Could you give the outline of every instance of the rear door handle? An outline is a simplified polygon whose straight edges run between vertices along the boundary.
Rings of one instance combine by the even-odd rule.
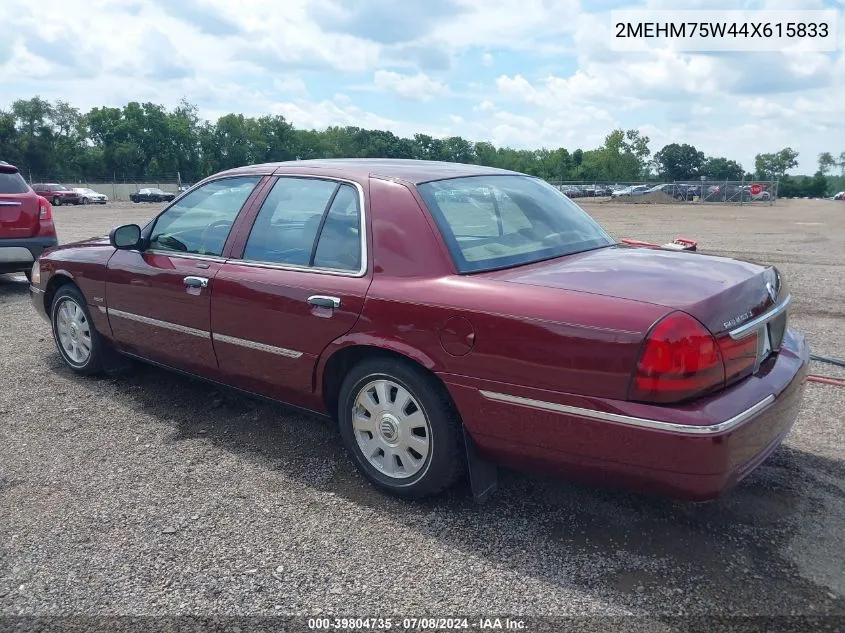
[[[308,303],[313,306],[335,309],[339,308],[341,306],[341,302],[340,298],[330,296],[314,295],[307,299]]]
[[[185,286],[193,288],[206,288],[209,282],[208,278],[201,277],[195,276],[186,276],[183,280]]]

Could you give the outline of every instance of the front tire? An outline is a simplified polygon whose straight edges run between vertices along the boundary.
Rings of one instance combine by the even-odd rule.
[[[439,494],[454,484],[464,470],[464,463],[459,416],[444,388],[432,377],[408,362],[386,358],[373,358],[362,361],[351,369],[344,381],[339,396],[338,424],[343,442],[359,470],[378,487],[394,495],[407,498],[424,498]]]
[[[88,205],[89,203],[89,202],[88,198],[82,198],[81,203],[83,205]]]
[[[75,372],[82,375],[92,375],[101,373],[103,368],[101,342],[87,307],[87,303],[77,287],[69,284],[61,287],[56,293],[51,306],[51,320],[53,337],[60,355],[67,366]]]

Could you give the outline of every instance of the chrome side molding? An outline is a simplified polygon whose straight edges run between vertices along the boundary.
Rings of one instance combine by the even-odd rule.
[[[707,426],[699,426],[680,424],[605,412],[527,398],[495,392],[480,390],[481,395],[490,400],[542,410],[566,414],[642,428],[699,436],[718,435],[726,432],[738,426],[767,408],[775,401],[775,395],[770,395],[744,411],[720,423]]]

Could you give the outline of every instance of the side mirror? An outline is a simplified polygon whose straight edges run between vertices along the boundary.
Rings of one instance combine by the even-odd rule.
[[[135,224],[127,224],[115,228],[110,232],[109,237],[110,244],[116,249],[127,250],[131,250],[140,248],[141,240],[141,228]]]

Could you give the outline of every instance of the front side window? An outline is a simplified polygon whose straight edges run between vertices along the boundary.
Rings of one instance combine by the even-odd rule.
[[[152,229],[149,246],[150,249],[213,256],[220,256],[230,231],[242,207],[262,177],[256,176],[243,176],[212,181],[179,200],[158,217]]]
[[[245,247],[243,258],[252,261],[344,271],[358,271],[361,263],[360,208],[357,190],[351,185],[334,181],[310,178],[283,177],[278,179],[259,212]]]
[[[418,190],[433,216],[461,273],[477,272],[521,265],[614,244],[614,240],[585,212],[557,189],[536,178],[514,175],[489,175],[441,180],[418,185]]]

